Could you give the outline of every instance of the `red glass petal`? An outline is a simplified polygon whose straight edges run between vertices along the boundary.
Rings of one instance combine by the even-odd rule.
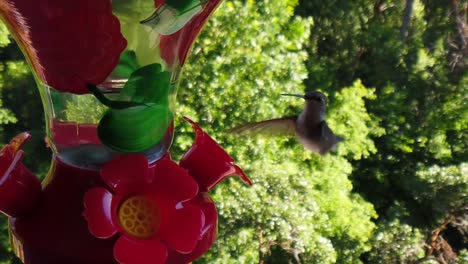
[[[160,44],[161,56],[168,65],[172,65],[176,63],[177,63],[177,59],[179,54],[179,49],[176,48],[181,34],[182,32],[180,29],[179,31],[171,35],[160,35]]]
[[[143,154],[129,154],[116,157],[101,168],[101,176],[104,182],[118,194],[126,195],[141,192],[148,180],[148,161]]]
[[[155,0],[155,7],[157,8],[166,2],[164,1],[166,0]]]
[[[169,244],[171,248],[181,253],[189,253],[193,251],[196,246],[198,241],[201,237],[202,233],[202,228],[204,225],[205,217],[201,209],[197,207],[193,206],[189,206],[176,210],[173,218],[172,225],[165,230],[161,230],[161,239],[165,241]]]
[[[180,161],[180,166],[188,170],[190,175],[195,178],[199,185],[202,192],[211,190],[213,188],[220,182],[231,175],[240,175],[243,180],[252,186],[252,182],[238,166],[231,164],[234,162],[233,158],[226,153],[224,149],[218,144],[194,122],[185,116],[184,119],[191,123],[196,133],[195,141],[190,150],[184,155]]]
[[[200,32],[202,28],[206,21],[219,4],[220,4],[221,0],[209,0],[204,6],[202,11],[190,21],[179,31],[171,35],[160,35],[160,41],[161,57],[170,65],[178,62],[181,66],[184,64],[187,57],[189,51],[192,46],[194,41]],[[157,0],[156,2],[156,6],[160,5],[161,1]]]
[[[154,168],[154,176],[151,187],[154,192],[165,197],[165,199],[172,201],[174,206],[178,203],[190,200],[196,196],[199,188],[195,180],[188,175],[187,171],[180,167],[175,163],[168,159],[162,159],[157,161]]]
[[[25,142],[30,138],[30,134],[26,132],[20,134],[11,140],[11,142],[0,151],[0,212],[2,212],[9,216],[16,217],[24,214],[34,207],[41,193],[41,186],[37,177],[30,172],[27,168],[23,166],[22,161],[24,153],[21,149]]]
[[[114,199],[113,195],[110,192],[103,188],[93,188],[86,193],[84,197],[84,205],[85,209],[83,214],[85,218],[88,222],[88,228],[91,234],[98,238],[107,238],[111,237],[118,231],[115,223],[113,218],[112,211]]]
[[[33,1],[27,0],[6,0],[0,7],[0,12],[4,16],[18,43],[22,46],[38,77],[50,86],[60,91],[76,93],[87,93],[86,83],[99,84],[110,74],[117,64],[121,54],[126,46],[126,41],[120,32],[120,25],[117,19],[112,13],[111,0],[37,0]]]
[[[114,247],[114,255],[117,261],[122,264],[156,264],[165,263],[167,256],[167,249],[160,241],[156,240],[134,240],[125,236],[120,237]]]

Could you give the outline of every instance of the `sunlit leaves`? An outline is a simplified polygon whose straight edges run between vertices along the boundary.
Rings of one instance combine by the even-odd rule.
[[[330,118],[329,120],[330,126],[336,129],[336,133],[345,137],[345,140],[339,148],[339,154],[348,155],[354,159],[358,159],[369,156],[371,153],[375,153],[377,150],[371,137],[378,137],[384,135],[384,130],[379,125],[379,118],[368,113],[366,107],[366,100],[376,100],[374,89],[367,88],[358,80],[350,87],[345,88],[338,92],[333,98],[330,108]]]
[[[424,234],[417,228],[405,223],[400,219],[405,219],[407,208],[397,203],[391,209],[389,215],[386,215],[379,225],[371,240],[373,247],[370,251],[367,256],[369,263],[383,264],[392,263],[406,263],[411,261],[415,261],[424,257],[424,248],[420,245],[423,245],[425,238]]]
[[[303,50],[308,40],[311,20],[292,16],[296,1],[225,1],[211,19],[209,25],[202,33],[185,68],[184,77],[179,89],[179,112],[194,118],[234,156],[238,163],[254,181],[254,186],[247,188],[235,180],[229,180],[215,189],[214,196],[220,215],[219,237],[213,249],[203,260],[208,262],[231,263],[248,263],[272,260],[284,263],[292,259],[292,251],[302,252],[298,255],[304,263],[329,263],[358,261],[359,255],[371,248],[368,241],[375,226],[369,220],[376,216],[372,206],[359,196],[351,194],[352,184],[348,178],[352,170],[351,164],[342,156],[359,158],[375,151],[370,135],[380,135],[377,121],[366,113],[365,101],[373,99],[373,91],[358,82],[335,96],[325,88],[321,91],[330,94],[330,109],[328,119],[346,139],[346,145],[336,153],[322,157],[305,150],[294,138],[282,137],[257,137],[251,138],[226,134],[226,129],[244,122],[298,114],[303,106],[304,100],[281,97],[280,93],[302,93],[305,89],[301,82],[308,76],[304,62],[308,58]],[[173,149],[177,152],[192,141],[185,127],[178,125],[178,133]]]

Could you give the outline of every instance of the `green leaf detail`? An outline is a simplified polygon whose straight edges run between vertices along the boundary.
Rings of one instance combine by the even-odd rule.
[[[155,63],[143,67],[133,72],[125,86],[122,90],[119,97],[121,100],[142,103],[168,104],[168,99],[171,73],[167,71],[163,72],[161,64]]]
[[[160,34],[164,35],[168,35],[173,34],[178,31],[188,23],[191,19],[202,11],[203,7],[207,0],[202,1],[196,0],[168,0],[155,11],[151,16],[146,19],[141,21],[140,23],[149,26],[154,30]]]
[[[196,7],[197,7],[203,4],[206,1],[192,0],[181,0],[183,1],[177,0],[168,0],[164,3],[167,5],[175,9],[181,14],[183,14],[190,11]]]
[[[98,135],[101,141],[107,146],[117,151],[127,153],[133,153],[142,152],[150,148],[160,142],[173,120],[173,115],[169,108],[169,94],[171,73],[167,71],[162,71],[162,66],[157,63],[145,66],[133,72],[119,95],[119,101],[114,101],[106,98],[97,87],[91,85],[87,86],[99,101],[110,108],[103,116],[98,126]]]
[[[100,122],[98,128],[98,136],[105,145],[117,151],[127,153],[133,153],[142,152],[150,148],[159,142],[163,137],[170,125],[173,118],[172,114],[167,106],[154,104],[150,106],[139,106],[121,110],[110,109],[103,117]]]
[[[119,77],[124,78],[129,78],[134,71],[138,69],[139,65],[138,64],[136,55],[134,51],[125,51],[121,56],[119,62],[117,66],[114,70],[114,74]]]

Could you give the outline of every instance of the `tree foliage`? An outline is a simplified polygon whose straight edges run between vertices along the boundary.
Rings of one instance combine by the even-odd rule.
[[[467,143],[468,113],[466,88],[467,84],[466,55],[463,50],[463,40],[460,36],[458,18],[467,12],[466,7],[457,1],[427,1],[412,1],[413,11],[407,35],[403,38],[399,35],[408,1],[328,1],[325,8],[320,1],[301,1],[301,7],[296,10],[301,15],[306,17],[313,16],[315,25],[309,48],[309,77],[305,83],[310,87],[328,87],[332,89],[341,89],[358,77],[367,87],[375,87],[376,100],[370,101],[366,105],[370,115],[380,118],[385,134],[374,139],[377,149],[377,154],[354,162],[353,183],[356,191],[364,195],[367,200],[373,203],[380,217],[376,222],[378,228],[373,237],[374,253],[362,256],[364,260],[374,263],[379,255],[383,263],[409,261],[419,255],[424,244],[420,236],[420,244],[410,238],[407,242],[397,238],[401,233],[418,240],[416,234],[421,233],[427,236],[457,209],[467,204],[467,181],[464,169],[467,158]],[[453,240],[453,251],[458,252],[467,245],[466,236],[460,246]],[[399,204],[400,216],[394,216],[395,204]],[[405,252],[405,247],[414,253],[412,257]],[[458,228],[458,233],[463,235],[463,228]],[[399,250],[395,250],[395,243],[400,244]]]
[[[201,36],[186,67],[184,80],[180,86],[179,96],[180,102],[179,113],[193,117],[230,152],[253,179],[255,185],[249,188],[233,180],[217,188],[214,196],[218,206],[220,217],[220,236],[213,250],[200,262],[231,263],[251,263],[259,260],[280,263],[299,261],[306,263],[340,263],[358,262],[361,254],[371,248],[368,241],[374,228],[371,218],[376,216],[372,206],[359,195],[351,193],[352,185],[348,178],[352,170],[350,161],[367,156],[376,151],[370,135],[378,136],[383,132],[378,126],[378,122],[366,112],[365,101],[374,98],[372,89],[366,88],[358,81],[338,92],[322,90],[330,95],[329,123],[338,134],[346,135],[346,142],[339,147],[337,154],[322,157],[306,152],[294,139],[285,137],[275,138],[246,138],[227,135],[225,130],[237,124],[299,113],[304,101],[280,98],[280,93],[302,93],[305,88],[302,84],[307,72],[305,65],[307,54],[303,51],[307,44],[311,25],[310,19],[294,16],[295,1],[225,1]],[[183,149],[191,144],[193,138],[183,129],[173,147]]]

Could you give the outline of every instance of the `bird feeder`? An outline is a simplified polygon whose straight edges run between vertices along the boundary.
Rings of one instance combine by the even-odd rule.
[[[230,156],[196,123],[185,117],[195,130],[194,143],[180,161],[172,161],[169,150],[178,127],[174,124],[174,113],[180,73],[194,41],[209,17],[219,4],[219,0],[0,0],[0,15],[23,52],[31,67],[43,102],[46,124],[46,142],[53,152],[52,163],[48,174],[42,183],[22,163],[25,154],[21,149],[30,137],[28,132],[21,133],[0,151],[0,211],[9,217],[12,248],[24,264],[159,263],[190,263],[208,251],[217,236],[217,210],[208,193],[220,182],[230,175],[239,175],[245,182],[251,182]]]

